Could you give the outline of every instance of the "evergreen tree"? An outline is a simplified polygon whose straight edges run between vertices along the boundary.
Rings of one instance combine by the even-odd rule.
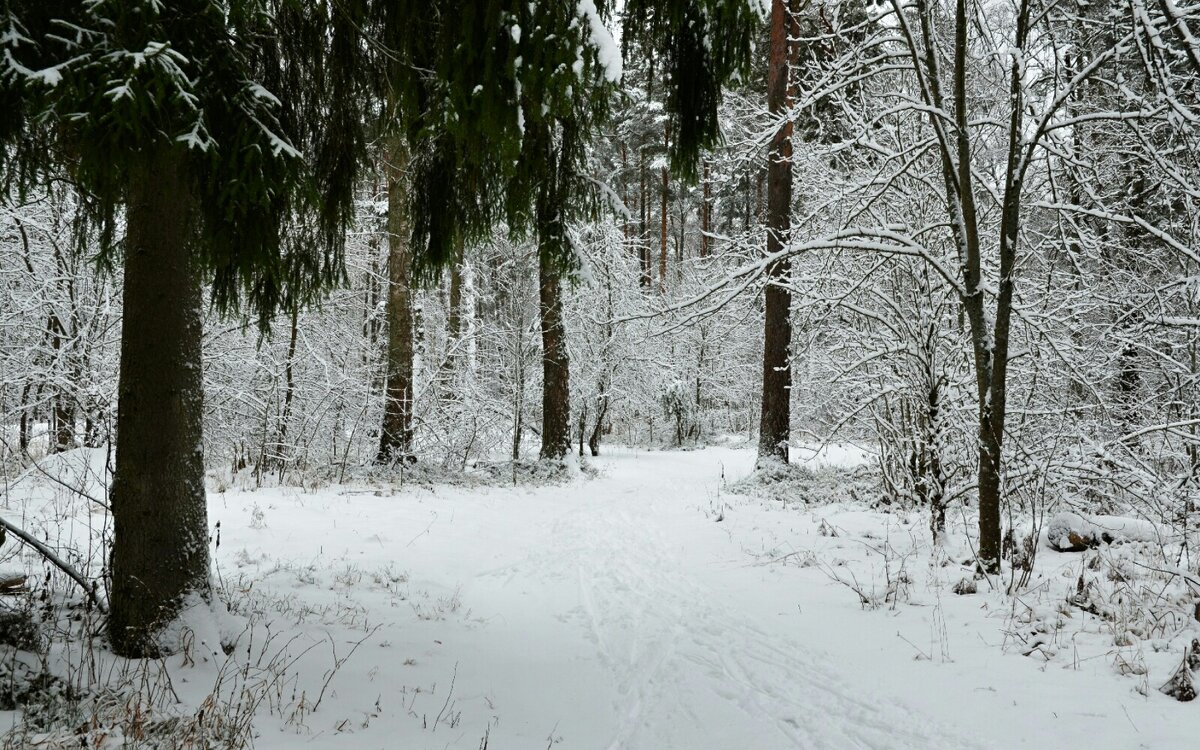
[[[124,294],[115,476],[111,494],[114,524],[109,632],[115,652],[134,657],[172,649],[159,636],[189,600],[209,598],[209,564],[201,430],[201,320],[205,282],[220,310],[251,310],[265,327],[274,312],[309,300],[342,276],[340,256],[361,149],[359,98],[363,91],[352,75],[361,46],[349,17],[332,14],[330,3],[301,0],[179,0],[169,3],[141,0],[81,3],[70,0],[5,0],[2,11],[4,67],[0,72],[0,165],[7,194],[20,194],[53,177],[69,176],[86,197],[79,237],[96,227],[102,262],[124,261]],[[120,208],[124,210],[124,237],[118,237]]]
[[[611,8],[591,2],[469,2],[436,5],[403,0],[379,5],[384,43],[406,64],[393,67],[400,119],[411,148],[413,259],[416,278],[428,280],[454,259],[460,242],[483,237],[502,219],[516,236],[531,234],[538,238],[543,349],[543,458],[560,459],[569,451],[569,367],[561,319],[561,280],[577,263],[570,242],[569,223],[595,209],[597,185],[585,176],[587,146],[597,126],[608,118],[611,95],[620,79],[620,51],[606,27]],[[694,181],[699,151],[718,142],[720,135],[716,112],[724,83],[748,69],[752,31],[762,19],[747,0],[641,0],[625,5],[624,34],[666,61],[668,126],[676,135],[669,149],[674,170]]]

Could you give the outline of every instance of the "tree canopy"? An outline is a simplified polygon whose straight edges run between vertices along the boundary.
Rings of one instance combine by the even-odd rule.
[[[439,268],[451,258],[458,236],[481,237],[502,217],[516,234],[536,230],[551,261],[567,267],[572,262],[561,224],[573,213],[582,209],[594,195],[594,183],[582,177],[586,143],[611,112],[611,100],[621,81],[621,51],[608,28],[614,9],[610,3],[588,0],[535,3],[513,0],[437,5],[406,1],[380,4],[384,44],[395,56],[389,70],[396,97],[398,119],[408,136],[413,154],[413,241],[418,271]],[[749,70],[753,31],[761,21],[761,8],[746,0],[643,0],[625,4],[623,42],[637,41],[646,53],[664,58],[669,94],[666,105],[678,134],[671,144],[672,162],[683,176],[694,179],[699,152],[720,140],[717,110],[723,84]]]
[[[126,198],[131,171],[154,146],[166,146],[186,155],[186,170],[196,188],[200,226],[194,246],[212,281],[212,301],[223,310],[245,305],[265,323],[276,309],[310,299],[341,276],[341,247],[350,216],[363,139],[358,108],[364,88],[351,73],[360,46],[353,27],[329,3],[294,0],[181,0],[168,5],[152,0],[111,0],[81,4],[72,0],[5,0],[3,10],[0,134],[5,190],[19,193],[52,175],[65,175],[77,185],[88,207],[80,216],[99,229],[101,259],[110,259],[119,249],[115,208]]]

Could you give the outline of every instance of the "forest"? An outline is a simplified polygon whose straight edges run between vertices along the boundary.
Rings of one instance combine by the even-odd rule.
[[[713,748],[901,748],[1059,746],[1186,748],[1200,737],[1200,280],[1200,2],[1192,0],[37,0],[0,0],[0,748]]]

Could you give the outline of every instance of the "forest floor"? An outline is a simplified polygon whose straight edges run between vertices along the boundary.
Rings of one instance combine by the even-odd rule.
[[[925,514],[873,510],[855,484],[854,451],[819,457],[811,498],[775,497],[771,491],[730,491],[753,467],[753,452],[724,446],[692,451],[636,451],[615,447],[590,462],[597,475],[542,487],[438,486],[231,489],[210,494],[210,523],[221,522],[215,564],[234,616],[196,620],[185,653],[163,661],[181,715],[203,701],[252,714],[256,748],[525,748],[622,750],[824,748],[961,748],[992,747],[1191,748],[1200,736],[1200,703],[1178,703],[1157,690],[1179,661],[1179,643],[1195,634],[1185,624],[1144,640],[1117,632],[1109,619],[1060,605],[1076,591],[1087,556],[1041,551],[1031,586],[1015,599],[978,582],[979,594],[955,596],[970,519],[957,518],[947,547],[931,547]],[[216,642],[239,634],[237,648],[226,658]]]

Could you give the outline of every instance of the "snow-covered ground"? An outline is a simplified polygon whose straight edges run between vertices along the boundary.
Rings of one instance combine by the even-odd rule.
[[[1114,666],[1113,635],[1082,615],[1062,624],[1043,650],[1024,655],[1014,636],[1024,622],[1013,599],[993,592],[958,597],[950,591],[966,570],[929,546],[925,516],[873,511],[860,503],[804,505],[731,493],[729,485],[751,472],[753,452],[726,447],[684,452],[645,452],[613,448],[592,463],[599,475],[551,487],[435,487],[230,490],[211,494],[211,523],[221,522],[217,570],[237,612],[255,622],[254,646],[244,633],[233,659],[260,652],[269,627],[273,648],[297,657],[256,718],[258,748],[570,748],[589,749],[956,748],[992,747],[1191,748],[1200,736],[1200,706],[1173,701],[1155,690],[1179,656],[1173,640],[1160,654],[1146,644],[1147,676],[1122,676]],[[1029,598],[1050,603],[1072,593],[1083,557],[1043,551]],[[206,689],[224,655],[210,645],[168,660],[174,683]],[[861,454],[849,449],[826,454],[826,464],[854,463]]]

